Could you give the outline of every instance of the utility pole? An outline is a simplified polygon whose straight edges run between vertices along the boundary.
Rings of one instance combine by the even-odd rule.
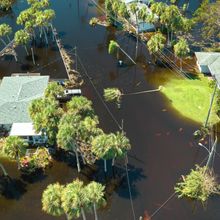
[[[207,126],[211,111],[214,99],[216,92],[217,86],[218,86],[217,82],[216,82],[213,93],[211,99],[209,108],[208,112],[204,126],[206,129]]]
[[[210,167],[210,164],[213,158],[213,156],[216,151],[217,141],[217,137],[216,139],[209,154],[209,155],[206,165],[208,167]]]

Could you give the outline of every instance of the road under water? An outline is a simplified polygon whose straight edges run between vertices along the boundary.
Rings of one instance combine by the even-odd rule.
[[[129,164],[128,165],[132,196],[136,220],[146,211],[150,214],[156,213],[151,219],[160,220],[220,220],[219,198],[215,197],[209,200],[205,211],[200,205],[186,200],[179,200],[175,196],[163,207],[159,209],[164,202],[173,194],[175,184],[182,174],[186,174],[196,164],[202,163],[207,155],[197,144],[192,135],[199,125],[180,116],[177,112],[173,110],[170,101],[159,92],[139,95],[124,96],[120,110],[113,104],[108,106],[117,121],[120,125],[123,118],[124,124],[124,129],[131,142],[132,148],[128,155]],[[119,130],[118,126],[106,110],[98,94],[103,95],[103,88],[117,86],[125,93],[135,92],[156,88],[160,85],[164,85],[170,77],[181,77],[163,68],[156,67],[146,62],[149,57],[143,45],[139,48],[138,66],[131,66],[128,60],[123,57],[125,66],[118,68],[116,58],[108,54],[107,47],[109,40],[116,39],[123,48],[133,57],[135,52],[135,39],[122,32],[112,29],[98,26],[94,27],[89,26],[88,22],[91,17],[101,14],[94,5],[88,4],[87,0],[80,1],[74,0],[54,0],[51,5],[56,11],[56,17],[54,24],[58,31],[65,48],[69,50],[76,46],[80,60],[83,64],[85,69],[78,63],[79,69],[85,80],[83,94],[93,101],[95,110],[100,119],[100,126],[107,132]],[[84,171],[79,176],[73,167],[61,161],[56,161],[51,169],[44,176],[31,180],[21,179],[15,164],[2,160],[10,176],[16,181],[20,188],[10,197],[0,197],[0,219],[8,220],[15,219],[55,219],[41,211],[41,194],[48,184],[56,182],[67,183],[78,176],[87,182],[87,178]],[[0,68],[1,78],[14,72],[40,72],[44,75],[48,74],[53,78],[68,78],[56,47],[52,43],[46,49],[40,44],[34,49],[37,56],[37,66],[33,66],[31,60],[27,61],[23,47],[18,50],[19,60],[18,64],[10,57],[0,58]],[[132,220],[133,218],[127,182],[125,178],[120,187],[112,194],[107,208],[98,212],[101,220]],[[1,19],[11,24],[16,31],[15,18],[19,11],[25,7],[25,3],[16,3],[12,13]],[[219,171],[220,160],[217,156],[215,163],[215,171]],[[103,174],[101,164],[98,172]],[[196,4],[197,1],[190,1],[190,4]],[[125,170],[118,164],[118,169]],[[92,215],[87,219],[94,219]],[[90,75],[89,79],[86,74]],[[92,86],[91,81],[96,89]]]

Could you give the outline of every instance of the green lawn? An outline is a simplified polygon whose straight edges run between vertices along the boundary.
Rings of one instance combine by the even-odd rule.
[[[208,78],[200,75],[198,79],[191,80],[185,79],[172,79],[164,85],[162,91],[169,100],[171,100],[172,106],[185,117],[186,117],[200,123],[204,123],[207,116],[209,106],[210,102],[210,98],[213,92],[213,89],[209,87],[209,82]],[[219,121],[218,117],[213,110],[210,117],[210,123],[215,123]],[[214,110],[215,101],[213,107]]]

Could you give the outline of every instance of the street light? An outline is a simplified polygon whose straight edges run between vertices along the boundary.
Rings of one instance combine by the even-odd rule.
[[[198,143],[198,145],[202,147],[207,151],[208,151],[209,155],[206,165],[208,167],[209,167],[211,160],[213,156],[214,152],[216,152],[217,141],[217,137],[213,145],[212,146],[211,151],[205,146],[201,143]]]

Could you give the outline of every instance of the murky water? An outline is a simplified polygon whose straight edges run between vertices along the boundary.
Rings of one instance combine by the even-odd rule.
[[[119,124],[123,118],[124,128],[132,144],[132,149],[129,153],[129,172],[134,208],[137,220],[146,211],[151,215],[168,199],[173,192],[174,185],[181,175],[188,173],[195,163],[201,163],[206,156],[205,152],[199,148],[191,135],[199,125],[183,118],[169,106],[169,101],[160,92],[140,95],[123,97],[121,109],[117,109],[115,105],[108,105]],[[135,47],[135,40],[124,33],[98,26],[92,27],[88,25],[89,19],[97,14],[101,15],[94,6],[88,6],[88,1],[84,0],[54,0],[51,5],[56,11],[56,19],[54,23],[66,48],[70,49],[77,46],[79,56],[98,92],[102,95],[103,88],[117,86],[126,93],[151,89],[167,82],[167,77],[180,77],[163,68],[158,68],[143,61],[148,60],[147,54],[143,46],[139,49],[138,67],[131,66],[128,60],[124,59],[126,66],[118,69],[116,58],[108,54],[106,46],[110,39],[116,39],[130,55],[134,57]],[[67,183],[77,176],[76,170],[64,162],[55,162],[53,167],[43,176],[33,182],[21,178],[15,164],[2,160],[12,178],[17,180],[20,191],[15,193],[13,198],[0,197],[0,219],[8,220],[13,219],[54,219],[41,211],[41,194],[48,184],[58,181],[62,183]],[[37,64],[34,68],[33,64],[25,59],[25,52],[23,48],[18,49],[19,61],[17,65],[11,57],[1,58],[0,65],[1,77],[15,72],[38,71],[45,75],[49,74],[52,78],[67,78],[58,52],[55,46],[51,43],[47,49],[38,46],[35,50],[38,57]],[[209,200],[205,211],[200,205],[173,197],[167,204],[154,215],[152,219],[159,220],[215,220],[220,219],[219,198],[213,198]],[[126,178],[119,189],[110,197],[108,208],[99,212],[100,219],[107,220],[129,220],[133,219]],[[118,130],[117,124],[111,118],[85,74],[79,63],[79,69],[85,79],[83,90],[84,95],[93,100],[94,107],[100,119],[100,125],[106,132]],[[15,31],[16,27],[14,17],[25,4],[21,6],[17,4],[14,11],[15,15],[11,14],[2,20],[10,22]],[[101,175],[97,180],[102,181],[102,167],[100,164],[99,171]],[[216,172],[219,165],[219,158],[217,157],[215,163]],[[118,172],[125,172],[118,162]],[[79,178],[88,179],[85,174],[81,174]],[[197,4],[196,1],[190,1],[190,4]],[[91,214],[87,219],[94,219]]]

